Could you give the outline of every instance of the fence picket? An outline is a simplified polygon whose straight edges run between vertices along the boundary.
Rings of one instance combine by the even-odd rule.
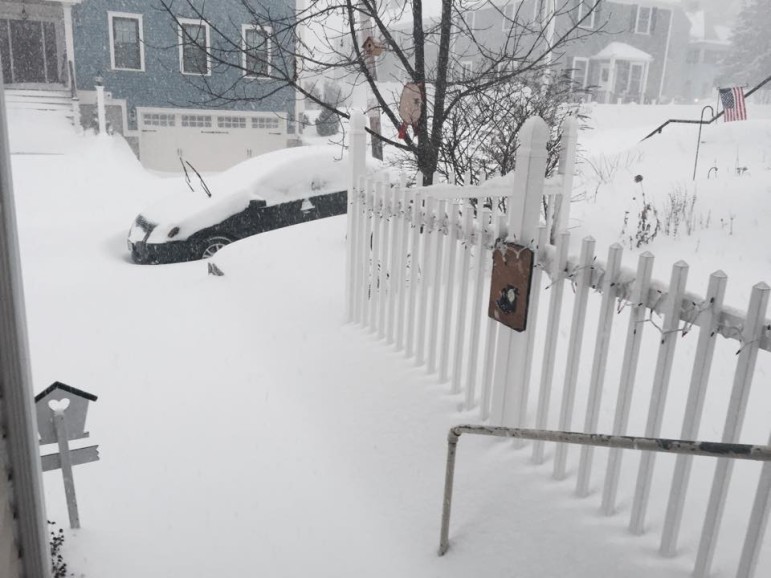
[[[422,207],[423,197],[419,190],[414,195],[412,206],[412,233],[410,267],[410,289],[407,324],[406,351],[407,357],[412,357],[414,353],[416,311],[418,295],[418,289],[420,273],[420,250],[421,230],[423,223],[423,209]]]
[[[679,332],[680,315],[689,266],[683,261],[679,261],[673,265],[671,279],[664,309],[664,319],[658,357],[654,373],[653,384],[645,433],[646,437],[658,437],[660,434],[671,371]],[[650,452],[646,452],[641,455],[629,527],[631,532],[638,535],[644,533],[644,525],[656,456]]]
[[[484,363],[482,381],[482,389],[480,399],[480,417],[483,421],[489,419],[490,415],[490,404],[492,388],[492,381],[494,366],[494,360],[496,349],[496,339],[498,322],[487,316],[487,329],[485,343],[483,362]],[[493,236],[491,246],[488,253],[488,262],[493,261],[491,256],[497,241],[505,235],[506,224],[505,223],[506,219],[505,215],[499,215],[495,218],[495,212],[493,212]]]
[[[536,326],[538,315],[541,291],[541,283],[542,269],[540,263],[541,247],[545,247],[547,240],[548,229],[545,225],[538,228],[538,239],[534,253],[534,267],[531,280],[531,291],[529,303],[528,322],[528,330],[526,334],[526,351],[524,359],[524,367],[522,371],[522,385],[518,402],[518,414],[517,421],[518,427],[525,427],[529,394],[529,386],[532,366],[532,362],[535,345]],[[515,439],[512,444],[518,448],[525,444],[525,440]]]
[[[476,229],[476,271],[472,304],[472,313],[469,350],[469,360],[467,368],[466,387],[466,409],[469,410],[473,408],[475,401],[477,372],[479,351],[479,343],[481,323],[483,315],[483,292],[485,273],[486,254],[485,245],[485,238],[488,231],[491,211],[485,210],[479,213],[478,225]],[[480,200],[477,200],[477,207],[481,207]]]
[[[643,324],[647,308],[647,302],[653,267],[654,257],[651,253],[646,251],[640,255],[631,299],[631,309],[621,373],[617,403],[612,432],[613,435],[625,435],[627,430],[644,326]],[[602,512],[607,516],[614,514],[622,456],[621,450],[613,447],[609,453],[602,502]]]
[[[391,345],[395,342],[396,334],[396,314],[398,298],[403,294],[401,283],[401,274],[404,264],[401,244],[402,240],[402,229],[404,222],[402,211],[403,199],[400,184],[396,184],[393,189],[392,196],[392,224],[391,228],[393,237],[392,247],[390,253],[390,262],[389,266],[390,276],[389,282],[390,296],[388,304],[387,321],[387,344]]]
[[[705,302],[705,308],[701,311],[696,310],[694,320],[702,315],[705,319],[699,331],[699,337],[694,361],[686,407],[680,439],[697,439],[707,389],[721,311],[726,288],[727,278],[725,272],[719,271],[711,274]],[[678,455],[676,461],[659,552],[663,555],[670,556],[675,555],[692,462],[692,456]]]
[[[594,238],[586,237],[582,243],[581,254],[578,269],[573,273],[576,290],[569,342],[568,356],[563,389],[563,396],[560,414],[559,427],[562,431],[570,431],[575,400],[575,392],[578,376],[588,297],[591,281],[595,242]],[[553,478],[560,480],[565,478],[566,472],[567,452],[568,448],[566,444],[557,444],[555,452]]]
[[[753,287],[746,319],[747,324],[742,334],[742,342],[722,437],[723,442],[736,443],[742,428],[761,338],[765,330],[764,323],[771,287],[764,283],[758,283]],[[695,565],[694,574],[697,578],[706,578],[709,574],[712,561],[714,557],[717,536],[725,504],[725,500],[734,462],[728,459],[719,459],[717,463]]]
[[[383,224],[383,196],[384,192],[382,180],[374,183],[374,192],[372,210],[373,227],[372,240],[370,280],[371,278],[368,323],[370,332],[375,332],[377,325],[377,314],[380,303],[380,297],[382,292],[381,275],[382,270],[381,255],[381,243]]]
[[[381,200],[381,227],[379,283],[378,335],[379,339],[385,339],[386,312],[392,296],[392,290],[389,278],[391,273],[390,264],[390,254],[394,252],[390,247],[390,232],[393,219],[391,215],[392,192],[387,183],[380,184],[383,188]]]
[[[364,264],[368,256],[368,251],[364,242],[368,207],[366,203],[367,187],[367,182],[365,177],[359,178],[359,186],[356,196],[356,202],[357,208],[356,219],[357,223],[355,232],[358,248],[355,255],[355,259],[353,267],[354,283],[355,287],[354,294],[354,314],[353,319],[355,323],[361,323],[362,317],[362,295],[365,282]]]
[[[445,277],[446,292],[444,304],[442,338],[440,347],[439,378],[440,383],[447,382],[450,371],[451,363],[449,359],[450,339],[452,332],[452,324],[454,297],[456,282],[456,270],[458,231],[460,207],[459,203],[452,203],[449,208],[448,227],[448,240],[447,273]]]
[[[441,296],[442,278],[442,271],[444,247],[447,237],[445,233],[445,228],[447,209],[447,201],[439,201],[437,212],[435,232],[435,246],[433,258],[432,277],[432,285],[433,293],[431,301],[431,308],[427,371],[430,375],[436,372],[439,316]]]
[[[405,309],[407,301],[407,269],[409,245],[410,219],[410,205],[409,194],[406,184],[406,180],[403,174],[400,181],[400,228],[399,243],[400,265],[398,273],[399,278],[398,289],[398,303],[396,317],[396,344],[397,350],[402,350],[404,346],[404,341]]]
[[[464,239],[461,270],[459,275],[460,283],[460,292],[456,315],[457,323],[455,332],[454,355],[454,361],[452,373],[452,384],[451,389],[452,393],[459,393],[461,389],[461,379],[462,375],[467,307],[469,281],[468,277],[471,259],[471,240],[473,228],[473,207],[469,204],[463,204],[463,216],[462,239]]]
[[[764,535],[766,531],[771,510],[771,462],[764,462],[762,469],[758,487],[751,512],[750,519],[740,559],[740,563],[737,573],[737,578],[751,578],[755,575]],[[771,447],[771,436],[767,444]]]
[[[431,273],[433,269],[433,245],[432,241],[436,234],[434,227],[435,223],[435,198],[427,197],[425,201],[425,232],[421,240],[421,252],[423,256],[422,262],[423,264],[420,288],[420,297],[418,315],[416,349],[416,365],[423,365],[425,361],[426,337],[426,326],[428,314],[428,302]]]
[[[590,380],[590,387],[584,426],[584,433],[597,433],[600,407],[608,357],[617,289],[616,284],[620,270],[623,251],[621,244],[615,243],[609,249],[608,259],[602,282],[602,297],[599,320]],[[581,451],[577,479],[576,494],[580,497],[588,496],[594,449],[592,446],[582,446]]]
[[[362,274],[363,280],[362,287],[360,313],[360,323],[366,327],[368,323],[372,283],[372,264],[374,261],[372,248],[374,213],[374,184],[371,179],[367,179],[364,201],[365,213],[364,217],[365,225],[363,229],[365,246],[369,248],[363,252],[362,267]]]
[[[547,425],[551,394],[558,336],[560,323],[564,290],[564,283],[568,254],[570,235],[569,231],[562,231],[557,241],[556,253],[552,266],[549,313],[546,332],[546,341],[544,351],[536,417],[536,429],[547,429]],[[538,465],[544,462],[544,442],[536,439],[533,443],[533,450],[532,461]]]

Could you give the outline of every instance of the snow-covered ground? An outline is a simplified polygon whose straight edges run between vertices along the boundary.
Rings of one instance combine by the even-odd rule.
[[[625,532],[638,456],[626,456],[619,515],[604,519],[598,512],[599,473],[593,479],[593,496],[584,501],[572,497],[574,478],[558,483],[549,477],[550,463],[537,468],[505,442],[464,438],[460,446],[449,554],[437,558],[447,428],[477,417],[457,412],[458,399],[432,377],[343,318],[344,216],[263,234],[227,247],[214,260],[226,276],[208,276],[205,262],[150,267],[130,264],[124,236],[137,212],[177,182],[145,173],[122,140],[74,135],[63,118],[15,114],[12,124],[13,163],[35,387],[38,392],[56,379],[100,396],[89,413],[90,444],[99,443],[102,461],[75,468],[83,529],[67,532],[66,558],[74,575],[98,578],[191,576],[352,577],[504,576],[685,577],[690,573],[713,462],[698,460],[678,558],[661,559],[656,551],[671,460],[658,459],[648,534],[640,539]],[[771,279],[765,225],[771,218],[771,172],[763,151],[771,150],[771,121],[754,121],[705,129],[700,173],[718,164],[719,179],[699,180],[694,214],[710,216],[709,223],[675,239],[660,234],[648,248],[657,254],[656,276],[666,280],[670,263],[682,257],[692,264],[694,284],[718,267],[729,272],[729,303],[741,307],[753,282]],[[624,212],[636,204],[634,175],[642,173],[645,192],[661,204],[676,182],[690,183],[695,130],[673,128],[631,152],[624,151],[671,114],[667,107],[597,107],[594,130],[580,135],[585,157],[617,167],[601,186],[585,164],[575,192],[586,199],[573,204],[574,241],[591,232],[601,252],[620,237]],[[730,545],[715,559],[717,576],[733,573],[758,470],[757,463],[735,467],[735,495],[721,537]],[[771,396],[763,389],[771,364],[762,353],[743,442],[765,443],[771,421]],[[49,518],[66,527],[64,495],[58,472],[44,474]],[[673,402],[663,433],[677,437],[688,368],[675,369]],[[727,387],[708,401],[703,438],[719,439]],[[715,381],[729,384],[735,343],[721,342]],[[771,568],[771,548],[767,537],[757,576],[766,576]],[[608,395],[600,423],[607,428],[615,400]],[[637,434],[646,408],[642,388],[634,427]],[[737,155],[749,174],[731,175]],[[599,452],[595,471],[602,473],[604,453]],[[678,117],[694,109],[674,108]]]

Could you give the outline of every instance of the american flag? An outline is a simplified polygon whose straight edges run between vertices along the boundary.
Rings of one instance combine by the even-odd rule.
[[[743,120],[747,119],[746,109],[743,89],[740,87],[731,87],[733,88],[719,89],[719,93],[724,111],[724,118],[725,122]]]

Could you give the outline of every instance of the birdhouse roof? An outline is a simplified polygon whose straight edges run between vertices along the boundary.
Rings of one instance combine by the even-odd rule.
[[[39,401],[56,389],[60,389],[67,392],[84,398],[91,401],[97,401],[97,396],[71,386],[70,386],[57,381],[35,396],[35,402]]]

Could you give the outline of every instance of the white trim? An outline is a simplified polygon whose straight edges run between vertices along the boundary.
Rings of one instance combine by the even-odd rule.
[[[634,33],[642,35],[650,35],[653,16],[653,8],[649,6],[644,6],[638,5],[636,10],[635,25]],[[640,12],[644,9],[648,10],[647,30],[640,30]]]
[[[211,76],[211,60],[209,53],[211,48],[210,33],[210,26],[206,20],[182,18],[177,18],[178,26],[179,58],[180,73],[184,75],[197,76]],[[207,70],[206,74],[202,74],[195,72],[186,72],[184,69],[184,34],[182,28],[185,25],[193,25],[204,26],[206,33],[206,58]]]
[[[589,67],[590,59],[585,57],[573,57],[572,62],[570,74],[571,74],[571,80],[575,80],[576,66],[576,62],[582,62],[585,64],[584,71],[584,75],[583,82],[581,86],[582,90],[586,88],[588,83]]]
[[[461,80],[465,80],[470,79],[473,74],[473,60],[464,60],[460,62],[461,74]]]
[[[600,0],[579,0],[578,9],[578,14],[577,21],[580,21],[583,16],[584,6],[590,4],[588,3],[593,2],[591,6],[593,9],[588,20],[578,26],[579,28],[586,29],[595,29],[597,12],[596,6]]]
[[[630,62],[629,74],[628,79],[626,90],[627,94],[633,94],[639,97],[643,94],[644,90],[643,82],[645,73],[645,67],[646,63],[642,62]],[[633,74],[632,72],[635,67],[639,67],[640,71],[639,86],[639,91],[636,93],[630,93],[630,91]]]
[[[241,34],[241,61],[243,76],[247,78],[262,79],[267,79],[272,71],[273,42],[270,37],[273,31],[271,26],[263,26],[252,24],[243,24]],[[255,30],[266,33],[265,40],[267,42],[268,60],[268,65],[266,74],[249,74],[247,71],[246,53],[247,49],[246,40],[246,32],[249,30]]]
[[[108,11],[108,21],[109,43],[111,69],[114,70],[136,72],[145,72],[145,59],[144,50],[143,27],[143,18],[142,14],[118,12]],[[140,69],[128,68],[116,68],[114,48],[115,48],[114,38],[113,19],[118,18],[136,20],[138,23],[138,31],[140,55]]]
[[[664,56],[662,64],[661,76],[658,95],[658,102],[661,102],[667,69],[670,45],[671,41],[673,12],[672,10],[666,10],[669,14],[667,25],[668,26],[667,37]],[[659,15],[665,11],[663,10],[659,10]]]

